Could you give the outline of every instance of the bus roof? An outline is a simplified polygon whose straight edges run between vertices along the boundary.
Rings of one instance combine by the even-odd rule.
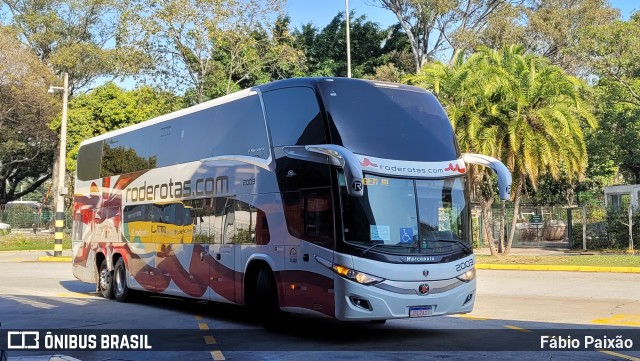
[[[302,78],[294,78],[279,80],[245,89],[189,107],[135,124],[130,126],[108,132],[92,138],[87,139],[81,142],[80,146],[100,141],[135,130],[143,128],[170,120],[205,109],[249,96],[255,94],[257,89],[261,92],[290,87],[305,86],[315,88],[318,83],[324,81],[329,82],[338,80],[352,82],[366,82],[383,87],[391,87],[406,90],[429,93],[425,89],[413,86],[388,82],[351,78],[329,77],[304,77]]]

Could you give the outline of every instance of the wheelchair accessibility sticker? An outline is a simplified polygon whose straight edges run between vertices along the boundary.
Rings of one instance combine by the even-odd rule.
[[[411,228],[400,228],[400,243],[412,243],[413,241],[413,229]]]

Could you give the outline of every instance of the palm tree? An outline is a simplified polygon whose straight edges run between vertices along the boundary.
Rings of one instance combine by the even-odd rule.
[[[514,177],[512,192],[514,211],[511,230],[504,252],[509,253],[515,232],[523,186],[527,178],[536,188],[539,175],[547,171],[556,179],[563,168],[570,178],[583,176],[586,168],[587,154],[582,128],[584,124],[595,128],[596,120],[586,105],[584,98],[585,85],[577,79],[564,73],[562,69],[551,64],[547,59],[530,54],[524,54],[522,46],[512,46],[497,50],[482,48],[465,60],[456,59],[449,71],[443,71],[440,65],[429,65],[413,79],[436,85],[434,74],[440,74],[437,83],[440,88],[445,84],[451,87],[455,82],[448,78],[466,74],[460,85],[443,93],[447,99],[443,102],[450,116],[460,143],[463,149],[493,156],[503,161],[512,172]]]

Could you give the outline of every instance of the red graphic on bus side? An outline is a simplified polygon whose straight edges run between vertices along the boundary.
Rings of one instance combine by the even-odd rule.
[[[467,168],[461,168],[458,164],[454,165],[451,162],[448,167],[443,170],[448,171],[457,171],[460,173],[465,173],[466,169]]]
[[[368,158],[364,158],[364,161],[361,162],[361,166],[365,167],[370,166],[374,167],[378,167],[378,165],[374,163],[371,162]]]

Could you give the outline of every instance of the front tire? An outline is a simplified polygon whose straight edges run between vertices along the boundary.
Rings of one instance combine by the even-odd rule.
[[[108,264],[106,258],[102,262],[99,269],[98,280],[99,288],[100,292],[105,299],[110,299],[114,298],[113,283],[113,272],[108,270]]]
[[[257,312],[257,316],[267,330],[278,330],[282,325],[282,319],[283,315],[279,308],[278,294],[275,280],[271,272],[263,268],[258,272],[256,283],[256,296],[255,311]]]
[[[115,299],[119,302],[125,302],[129,300],[131,295],[131,291],[128,287],[126,278],[127,272],[125,263],[123,258],[119,258],[114,268],[113,277],[113,291]]]

